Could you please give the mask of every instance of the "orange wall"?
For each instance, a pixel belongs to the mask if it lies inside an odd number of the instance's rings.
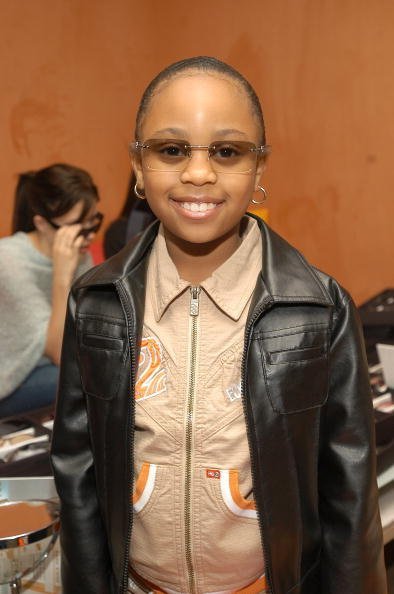
[[[394,4],[391,0],[279,0],[201,0],[192,3],[179,0],[20,0],[14,2],[0,1],[1,14],[0,33],[0,176],[2,192],[1,236],[9,233],[16,173],[62,160],[89,169],[100,189],[107,222],[116,216],[122,203],[129,175],[127,144],[132,135],[134,117],[139,95],[155,73],[171,61],[197,54],[211,54],[230,62],[249,78],[264,101],[269,141],[274,146],[264,184],[269,191],[270,221],[274,228],[302,250],[313,263],[336,276],[353,294],[358,303],[394,282],[393,237],[394,202],[391,193],[394,186],[394,79],[392,75]]]

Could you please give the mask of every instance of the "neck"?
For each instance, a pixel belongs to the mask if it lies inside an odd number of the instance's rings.
[[[178,238],[171,235],[168,231],[164,231],[168,252],[177,269],[179,276],[183,279],[195,285],[199,284],[205,279],[211,276],[214,271],[220,266],[234,253],[241,243],[241,232],[239,227],[230,231],[227,235],[208,243],[200,244],[184,242]]]
[[[34,247],[41,253],[47,257],[52,258],[52,247],[47,238],[40,233],[36,230],[28,233],[27,234]]]

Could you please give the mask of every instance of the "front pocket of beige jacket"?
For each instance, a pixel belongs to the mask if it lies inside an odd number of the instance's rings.
[[[196,516],[199,520],[196,532],[198,536],[199,552],[198,558],[200,562],[198,568],[205,577],[205,587],[207,592],[221,584],[221,589],[235,590],[242,587],[247,583],[252,583],[260,577],[264,571],[264,564],[260,534],[255,503],[252,499],[246,499],[240,492],[237,469],[201,469],[201,479],[206,488],[206,492],[197,503]]]

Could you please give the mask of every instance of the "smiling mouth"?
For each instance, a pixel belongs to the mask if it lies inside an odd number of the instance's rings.
[[[218,206],[218,203],[200,202],[201,203],[195,202],[178,202],[179,206],[180,206],[186,210],[193,212],[205,212],[209,210],[212,210]]]

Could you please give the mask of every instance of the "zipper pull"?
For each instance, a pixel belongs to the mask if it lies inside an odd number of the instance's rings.
[[[190,303],[190,315],[193,316],[198,316],[199,312],[199,294],[201,290],[201,288],[197,286],[198,287],[196,287],[191,286],[190,289],[191,296]]]

